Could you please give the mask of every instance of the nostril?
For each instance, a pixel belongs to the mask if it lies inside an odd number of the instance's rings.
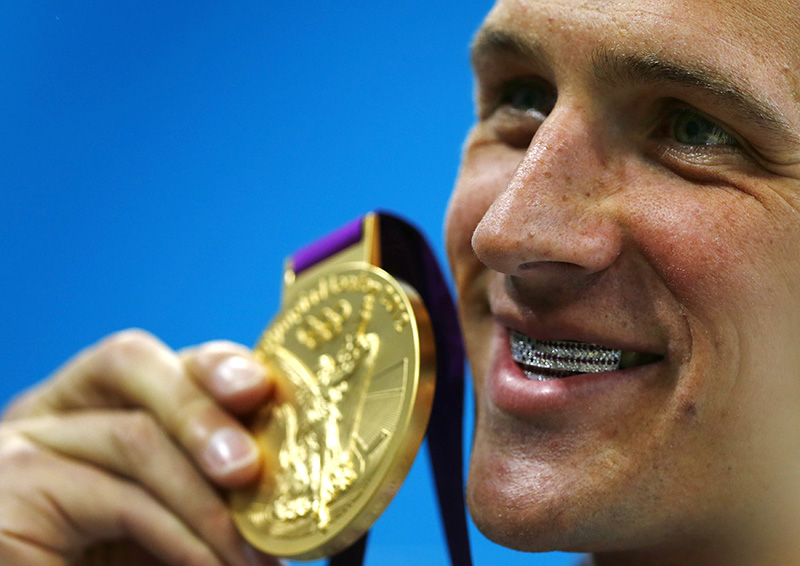
[[[532,293],[538,295],[538,301],[558,301],[565,296],[592,285],[602,277],[604,271],[591,271],[583,266],[568,262],[554,261],[538,261],[536,262],[527,262],[519,266],[516,274],[509,279],[515,289],[525,295]]]
[[[575,272],[584,271],[581,266],[569,262],[559,261],[552,261],[541,260],[537,261],[532,261],[523,263],[519,265],[518,270],[521,273],[527,273],[535,271],[568,272],[572,271]]]

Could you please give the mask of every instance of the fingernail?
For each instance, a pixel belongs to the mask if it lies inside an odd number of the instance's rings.
[[[259,364],[242,356],[235,355],[227,358],[218,364],[214,370],[212,376],[213,383],[218,392],[227,395],[234,394],[251,388],[263,383],[265,378],[265,372],[263,367]]]
[[[214,433],[209,440],[204,456],[207,464],[219,475],[225,475],[251,465],[256,462],[259,456],[258,450],[253,440],[248,436],[233,428],[222,428]]]

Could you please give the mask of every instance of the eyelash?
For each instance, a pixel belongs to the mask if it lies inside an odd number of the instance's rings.
[[[742,153],[744,148],[735,135],[717,121],[689,105],[676,100],[669,100],[659,109],[649,136],[669,152],[691,156],[695,162],[700,155],[707,157],[724,153]],[[492,120],[495,133],[500,141],[514,148],[525,149],[529,146],[538,128],[555,106],[558,95],[552,86],[538,78],[526,77],[512,79],[501,86],[494,103],[490,105],[488,118]],[[709,143],[690,143],[677,138],[700,134],[708,139]]]
[[[529,112],[531,107],[534,106],[532,102],[526,101],[522,98],[526,95],[533,95],[539,108],[535,111],[543,118],[547,116],[555,105],[557,95],[552,87],[542,81],[531,78],[524,78],[510,81],[504,85],[500,98],[499,103],[509,107],[516,111],[525,112]]]
[[[654,131],[654,138],[659,136],[665,139],[670,138],[673,144],[696,149],[714,150],[740,148],[741,144],[735,135],[729,132],[727,128],[714,119],[699,111],[687,105],[670,104],[664,110]],[[677,138],[682,135],[694,136],[692,135],[705,134],[707,142],[699,141],[693,143],[688,141],[682,142]],[[701,128],[706,128],[706,132],[701,132]]]
[[[672,100],[660,109],[655,127],[651,131],[649,138],[652,143],[649,153],[651,159],[686,178],[704,182],[719,181],[725,177],[718,176],[729,167],[749,167],[753,161],[753,154],[749,146],[739,140],[738,136],[717,120],[687,104]],[[683,143],[678,138],[681,125],[678,120],[685,120],[683,127],[690,121],[701,124],[700,128],[705,128],[705,133],[716,142],[712,145]]]
[[[554,89],[542,80],[535,78],[516,78],[502,85],[496,98],[489,106],[487,117],[492,120],[495,133],[502,142],[512,147],[523,149],[528,147],[537,129],[546,118],[555,105],[557,95]]]

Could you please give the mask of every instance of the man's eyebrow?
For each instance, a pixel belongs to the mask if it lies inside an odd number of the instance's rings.
[[[744,81],[737,77],[726,75],[716,70],[699,65],[669,60],[651,53],[639,54],[625,54],[609,49],[597,49],[591,58],[592,70],[596,78],[602,82],[609,84],[625,82],[647,84],[673,84],[706,91],[716,98],[731,104],[750,121],[761,128],[781,138],[787,144],[800,147],[800,138],[780,110]]]
[[[547,60],[544,51],[538,43],[527,40],[518,35],[491,25],[487,25],[479,29],[471,45],[471,59],[473,68],[477,70],[481,67],[481,63],[489,59],[493,56],[508,55],[533,63],[541,63]]]
[[[800,137],[779,109],[743,80],[700,65],[675,61],[649,53],[625,54],[615,49],[598,49],[591,56],[591,70],[599,81],[612,85],[624,82],[647,84],[673,84],[706,91],[716,98],[731,104],[754,125],[774,136],[793,150],[800,150]],[[492,24],[480,28],[471,47],[472,66],[476,71],[492,63],[492,58],[498,56],[510,56],[540,66],[547,63],[549,59],[544,49],[538,42]]]

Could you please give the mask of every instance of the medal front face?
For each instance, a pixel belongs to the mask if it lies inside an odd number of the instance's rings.
[[[414,291],[407,288],[379,268],[362,262],[321,266],[294,283],[292,298],[260,339],[255,352],[277,378],[276,398],[256,416],[252,429],[265,455],[261,482],[253,489],[234,492],[230,502],[237,527],[252,544],[270,554],[292,558],[313,559],[331,555],[349,546],[365,532],[390,502],[406,475],[422,441],[433,400],[434,374],[433,339],[427,312]]]

